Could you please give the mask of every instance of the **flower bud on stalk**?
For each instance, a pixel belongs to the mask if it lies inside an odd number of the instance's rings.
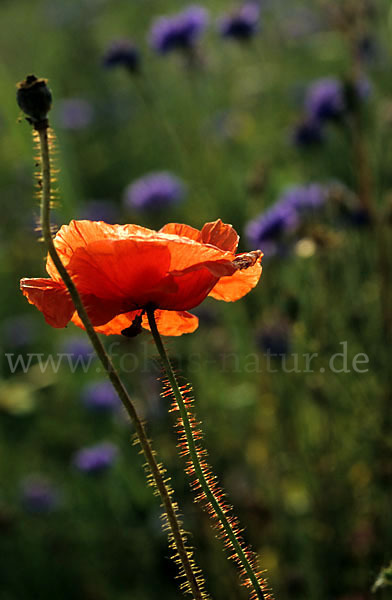
[[[52,102],[52,95],[47,85],[47,80],[42,78],[38,78],[33,75],[28,75],[25,80],[17,84],[17,103],[26,116],[27,121],[38,131],[43,129],[47,129],[49,125],[47,115],[51,108]]]

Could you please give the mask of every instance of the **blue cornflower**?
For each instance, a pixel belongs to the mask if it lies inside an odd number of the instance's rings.
[[[331,120],[340,118],[343,114],[345,110],[345,103],[342,83],[338,79],[332,78],[323,78],[312,83],[308,90],[305,101],[305,108],[308,115],[312,120]]]
[[[327,192],[326,188],[318,184],[311,184],[306,186],[294,186],[287,189],[273,206],[250,222],[246,227],[246,235],[249,241],[252,246],[259,246],[266,256],[276,254],[286,235],[294,232],[306,216],[323,207],[326,201],[327,196]]]
[[[76,364],[76,362],[85,364],[89,358],[93,355],[94,357],[94,352],[92,347],[89,341],[83,336],[73,335],[68,337],[62,342],[61,349],[61,353],[71,356],[74,360]]]
[[[233,38],[242,41],[250,39],[259,29],[260,9],[259,5],[254,2],[248,1],[231,14],[224,16],[219,23],[219,28],[220,32],[223,37]]]
[[[98,381],[100,382],[89,383],[84,389],[82,395],[82,401],[85,406],[93,411],[102,412],[112,412],[119,408],[120,404],[120,401],[113,387],[109,381]]]
[[[77,130],[83,129],[91,123],[93,116],[93,107],[87,100],[78,98],[62,99],[59,105],[59,118],[60,124],[64,129]]]
[[[133,43],[127,40],[120,40],[112,42],[103,57],[103,65],[108,68],[123,67],[134,73],[139,71],[141,59],[139,50]]]
[[[185,196],[185,187],[182,181],[168,172],[154,172],[143,177],[128,186],[125,191],[124,201],[126,206],[136,209],[144,210],[165,208],[174,204],[181,202]]]
[[[162,54],[175,50],[182,50],[192,48],[204,31],[208,22],[208,12],[204,7],[197,5],[191,5],[181,12],[171,16],[163,16],[156,19],[152,25],[149,36],[150,43],[153,49]]]
[[[320,209],[324,206],[326,200],[327,194],[326,188],[319,184],[312,184],[304,186],[294,186],[286,190],[281,197],[280,202],[281,204],[291,208],[300,216],[307,212],[311,212]]]
[[[298,146],[302,147],[313,146],[319,144],[323,141],[324,137],[323,133],[322,124],[320,121],[315,119],[305,118],[301,122],[297,124],[293,131],[292,136],[293,143]]]
[[[37,474],[27,476],[21,483],[21,494],[22,504],[28,512],[35,513],[48,513],[53,511],[58,506],[60,498],[58,492],[50,482],[44,477]]]
[[[80,449],[74,456],[73,463],[77,469],[85,473],[100,473],[111,467],[117,459],[118,449],[113,443],[105,442],[96,445]]]
[[[345,185],[338,182],[332,182],[330,187],[331,191],[331,199],[335,204],[338,210],[338,214],[343,224],[355,227],[367,227],[371,225],[372,219],[367,209],[361,205],[359,198],[348,188]]]
[[[3,341],[9,346],[16,347],[28,345],[36,339],[39,329],[36,320],[29,315],[23,315],[23,314],[7,318],[3,323],[1,330],[3,337]]]
[[[93,221],[103,221],[107,223],[114,224],[118,221],[117,211],[114,203],[109,200],[97,200],[93,199],[95,200],[90,200],[83,204],[82,209],[80,214],[80,218]]]
[[[349,86],[344,86],[343,82],[335,78],[323,78],[312,83],[308,89],[305,101],[305,109],[309,119],[313,121],[320,121],[337,120],[343,117],[346,112],[352,109],[348,92]],[[363,77],[356,81],[352,87],[352,95],[359,101],[364,101],[368,99],[372,90],[371,82],[367,78]]]
[[[288,354],[290,350],[291,340],[291,331],[288,322],[283,319],[278,321],[274,321],[263,326],[263,327],[256,335],[257,346],[263,351],[271,354],[272,355],[279,355],[279,356]]]
[[[256,218],[248,223],[246,227],[246,236],[251,246],[260,247],[266,256],[275,254],[278,249],[278,244],[285,234],[295,229],[298,222],[297,214],[293,207],[284,203],[278,202],[265,212],[260,215]]]

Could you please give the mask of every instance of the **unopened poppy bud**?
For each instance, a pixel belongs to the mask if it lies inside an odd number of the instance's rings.
[[[51,107],[52,101],[52,96],[47,84],[47,80],[42,78],[38,79],[33,75],[28,75],[25,80],[17,84],[17,102],[22,111],[27,115],[27,120],[38,129],[47,126],[47,115]]]

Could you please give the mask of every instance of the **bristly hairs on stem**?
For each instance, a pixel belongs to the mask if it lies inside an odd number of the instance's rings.
[[[183,540],[183,547],[187,555],[188,561],[193,573],[199,592],[195,593],[191,586],[183,565],[182,558],[179,552],[177,543],[168,514],[161,498],[161,507],[163,510],[161,515],[162,529],[168,534],[169,547],[172,552],[171,558],[175,563],[180,571],[178,577],[181,581],[179,586],[182,591],[187,594],[191,594],[195,598],[199,598],[202,600],[209,600],[209,596],[206,592],[204,578],[201,569],[197,566],[193,557],[194,551],[188,542],[179,511],[178,503],[173,499],[174,491],[171,485],[171,478],[167,475],[167,471],[161,463],[157,463],[160,475],[165,484],[168,496],[171,500],[172,508],[179,526],[179,530]],[[145,471],[148,484],[153,490],[154,496],[162,496],[158,487],[157,482],[148,462],[145,462],[143,466]],[[141,445],[140,440],[135,433],[133,445]],[[143,448],[140,448],[140,454],[144,453]],[[153,453],[156,456],[155,450]]]
[[[223,540],[230,559],[234,561],[239,570],[241,584],[250,591],[250,600],[272,600],[271,590],[267,586],[267,582],[259,568],[257,555],[247,547],[242,536],[242,529],[236,516],[234,516],[232,507],[227,503],[226,497],[206,459],[208,451],[200,445],[203,437],[200,423],[196,418],[193,411],[193,401],[192,388],[190,384],[179,385],[157,327],[153,308],[149,308],[147,312],[150,328],[167,377],[163,382],[162,397],[173,400],[170,411],[177,414],[176,426],[179,441],[178,445],[180,456],[186,459],[186,472],[191,480],[191,488],[196,495],[195,501],[202,504],[211,518],[219,538]]]
[[[188,544],[186,536],[179,518],[178,504],[172,498],[173,492],[164,467],[157,462],[155,452],[147,435],[144,422],[140,418],[131,398],[92,324],[73,280],[62,262],[53,242],[50,221],[51,195],[51,181],[50,140],[51,136],[47,114],[51,107],[52,97],[46,81],[31,75],[18,85],[17,100],[27,119],[37,133],[39,144],[41,175],[39,185],[41,204],[41,225],[43,238],[51,258],[68,291],[89,338],[105,371],[135,427],[137,440],[145,457],[149,483],[160,496],[164,514],[163,519],[164,527],[169,533],[169,543],[173,551],[173,557],[180,570],[179,576],[181,580],[180,589],[192,596],[194,600],[207,600],[208,596],[204,589],[204,582],[200,569],[194,564],[193,551]]]
[[[60,171],[56,164],[57,146],[57,141],[54,131],[49,127],[47,131],[48,135],[49,154],[51,178],[50,195],[50,210],[57,209],[60,207],[59,188],[54,189],[53,186],[58,183],[57,176]],[[39,207],[41,204],[43,183],[42,178],[41,149],[40,136],[37,130],[33,128],[32,132],[33,136],[33,144],[35,153],[34,160],[35,173],[34,171],[35,187],[34,196],[36,199]],[[42,233],[40,216],[37,216],[35,229],[37,233]],[[56,233],[59,227],[55,224],[51,223],[51,232],[53,237]],[[45,242],[42,234],[38,241]]]

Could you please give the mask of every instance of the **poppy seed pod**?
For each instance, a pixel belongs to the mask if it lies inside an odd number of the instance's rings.
[[[27,115],[27,120],[37,128],[47,126],[47,115],[51,107],[52,101],[52,96],[47,84],[47,80],[42,78],[38,79],[33,75],[28,75],[25,80],[17,84],[17,102],[22,111]]]

